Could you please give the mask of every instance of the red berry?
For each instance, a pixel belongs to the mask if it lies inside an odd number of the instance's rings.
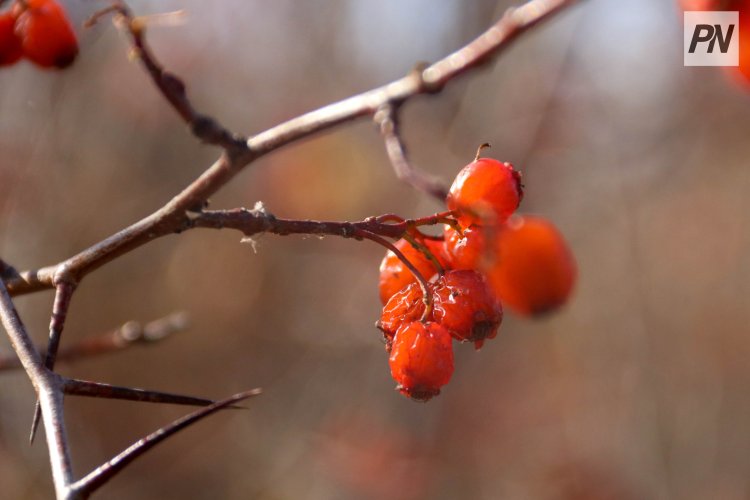
[[[383,308],[380,321],[377,324],[378,328],[382,331],[386,342],[386,350],[390,352],[391,343],[398,329],[405,323],[420,320],[424,312],[425,308],[422,291],[418,283],[411,283],[391,297]]]
[[[448,272],[435,283],[433,295],[433,319],[447,329],[455,339],[462,342],[469,341],[474,342],[477,348],[481,347],[485,339],[490,339],[495,337],[503,316],[502,305],[496,298],[482,275],[475,271],[469,270],[457,270]]]
[[[382,261],[380,267],[380,273],[379,290],[381,302],[385,305],[394,294],[408,285],[417,281],[413,274],[393,252],[388,251]],[[402,239],[397,241],[395,245],[412,265],[428,280],[438,272],[434,264],[421,252],[412,246],[408,241]],[[439,262],[443,264],[444,258],[442,254],[443,250],[441,243],[435,240],[426,239],[421,242],[430,250]]]
[[[21,40],[16,36],[14,31],[15,21],[15,16],[10,11],[0,14],[0,66],[15,64],[22,56]]]
[[[575,260],[566,242],[552,223],[543,218],[530,216],[519,216],[512,219],[499,230],[494,245],[495,249],[494,262],[491,266],[483,269],[488,280],[497,297],[507,306],[520,314],[529,315],[538,315],[554,310],[565,303],[570,296],[577,274]]]
[[[486,239],[483,228],[479,226],[471,226],[463,229],[463,235],[447,224],[444,229],[444,248],[447,260],[452,269],[477,269],[484,256],[487,257]]]
[[[440,393],[440,388],[449,382],[454,370],[454,361],[451,336],[445,328],[437,323],[413,321],[402,325],[397,332],[393,342],[393,348],[389,358],[389,362],[392,376],[398,384],[397,389],[403,394],[415,400],[425,401]]]
[[[714,11],[737,10],[739,7],[738,3],[742,3],[735,0],[679,0],[680,7],[685,11]]]
[[[459,173],[452,184],[447,200],[448,209],[459,211],[458,220],[463,227],[467,227],[473,224],[497,224],[505,222],[508,218],[518,207],[523,196],[520,174],[513,167],[510,163],[503,163],[490,158],[480,158],[465,166]]]
[[[15,31],[16,35],[21,39],[23,52],[26,57],[39,66],[47,68],[51,67],[64,68],[72,64],[78,53],[78,45],[76,36],[64,10],[56,0],[25,0],[25,4],[17,4],[15,10],[18,15]]]

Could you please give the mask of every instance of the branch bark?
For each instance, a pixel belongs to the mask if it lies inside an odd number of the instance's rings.
[[[295,141],[356,119],[373,116],[380,110],[394,110],[417,95],[439,93],[447,83],[483,65],[506,48],[520,35],[576,0],[532,0],[520,7],[509,9],[501,19],[469,44],[435,63],[385,85],[296,117],[245,140],[196,110],[188,99],[185,84],[162,67],[146,43],[143,24],[118,0],[102,13],[115,13],[119,24],[130,36],[131,48],[159,91],[199,140],[223,148],[219,158],[188,186],[157,211],[60,263],[34,270],[19,272],[0,261],[0,317],[20,362],[36,390],[46,435],[55,489],[58,499],[84,499],[131,462],[167,437],[220,409],[257,394],[257,390],[245,392],[209,406],[171,424],[142,439],[80,480],[74,481],[63,415],[63,397],[66,381],[51,371],[72,291],[85,276],[109,262],[155,239],[196,227],[234,227],[249,235],[264,231],[286,234],[306,231],[313,234],[336,234],[346,237],[367,238],[389,246],[383,237],[397,237],[414,226],[415,220],[385,224],[386,218],[373,218],[357,223],[282,220],[246,211],[204,212],[207,200],[252,161]],[[47,352],[48,367],[35,349],[10,297],[56,287],[58,291],[50,327],[50,346]],[[405,150],[394,126],[384,134],[393,163],[406,161]],[[110,390],[100,386],[79,382],[76,388],[87,391]],[[134,396],[133,389],[118,388],[118,394]],[[395,116],[386,117],[395,126]]]

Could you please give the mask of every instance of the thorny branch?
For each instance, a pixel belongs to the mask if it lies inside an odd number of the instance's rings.
[[[105,397],[139,398],[139,390],[65,379],[52,371],[71,298],[76,287],[85,276],[107,263],[155,239],[196,227],[233,227],[249,235],[261,232],[331,234],[359,239],[366,238],[393,247],[384,237],[397,238],[416,227],[414,221],[403,221],[387,216],[372,218],[357,223],[284,220],[243,210],[216,212],[203,211],[209,198],[254,160],[286,145],[343,123],[366,117],[374,118],[380,127],[389,157],[398,176],[420,189],[435,196],[443,195],[445,188],[409,165],[398,127],[398,108],[417,95],[438,93],[450,81],[484,64],[503,50],[517,37],[576,0],[532,0],[519,7],[509,9],[502,18],[469,44],[431,65],[414,70],[406,76],[385,85],[301,115],[246,139],[229,131],[213,119],[197,111],[188,98],[185,84],[158,62],[146,41],[143,19],[134,16],[122,1],[117,0],[110,7],[93,16],[92,23],[106,14],[114,14],[115,23],[129,36],[132,51],[162,95],[176,111],[198,140],[221,147],[220,157],[196,179],[159,210],[60,263],[34,270],[20,272],[0,261],[0,317],[16,354],[36,391],[47,441],[55,490],[59,500],[85,498],[136,458],[167,437],[222,408],[259,393],[255,390],[241,393],[191,414],[147,436],[78,481],[73,476],[63,414],[63,394],[84,393]],[[12,302],[12,296],[50,289],[56,288],[56,297],[50,324],[50,339],[44,362],[34,346]],[[170,397],[179,399],[190,397],[147,391],[146,399],[164,402]],[[193,397],[194,404],[204,404],[209,401]],[[447,222],[444,216],[435,218],[433,223]]]

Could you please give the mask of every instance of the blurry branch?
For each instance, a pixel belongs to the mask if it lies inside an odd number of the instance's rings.
[[[415,188],[438,199],[443,203],[448,193],[447,188],[440,182],[412,165],[407,158],[406,148],[400,134],[398,108],[387,103],[380,110],[375,113],[374,121],[378,124],[385,143],[386,150],[395,172],[399,179],[410,184]]]
[[[145,39],[146,18],[134,17],[130,9],[123,1],[115,0],[110,6],[97,12],[84,23],[85,27],[91,27],[103,17],[109,14],[113,14],[113,22],[119,28],[131,39],[131,55],[139,60],[162,95],[190,128],[192,133],[203,142],[220,146],[228,151],[236,149],[244,150],[244,140],[240,137],[235,135],[212,118],[197,112],[187,97],[185,84],[180,78],[164,69],[154,56]]]
[[[410,267],[408,262],[384,236],[397,237],[396,231],[413,228],[408,221],[387,225],[377,217],[357,223],[343,223],[308,221],[287,221],[248,211],[204,212],[208,199],[252,161],[285,145],[341,124],[365,117],[377,118],[389,157],[399,177],[436,197],[445,190],[413,168],[408,162],[398,127],[397,108],[417,95],[439,93],[448,82],[485,64],[507,47],[517,37],[576,0],[532,0],[521,6],[509,9],[502,18],[469,44],[433,64],[411,72],[406,76],[380,87],[301,115],[258,134],[246,140],[195,109],[187,96],[185,84],[158,62],[145,40],[145,25],[142,18],[134,17],[122,0],[116,0],[113,4],[93,16],[90,24],[111,13],[115,22],[128,36],[133,56],[140,62],[159,91],[199,140],[223,148],[219,158],[181,192],[154,213],[60,263],[39,269],[19,272],[0,261],[0,315],[13,347],[39,398],[39,410],[45,425],[53,478],[58,499],[85,498],[133,460],[167,437],[221,408],[258,393],[250,391],[211,405],[161,429],[141,440],[79,481],[74,482],[65,430],[62,403],[66,381],[52,371],[71,298],[77,286],[84,277],[101,266],[155,239],[196,227],[235,227],[248,235],[258,232],[332,234],[375,241],[392,250]],[[32,343],[13,305],[12,296],[51,288],[56,290],[49,332],[50,336],[44,363]],[[85,389],[103,395],[115,389],[101,384],[88,384]],[[117,388],[133,396],[135,389]]]
[[[122,350],[138,345],[150,345],[158,342],[173,334],[184,330],[189,326],[187,313],[179,312],[142,325],[136,321],[130,321],[110,332],[85,338],[75,343],[60,349],[57,355],[59,361],[73,362],[82,358],[96,357],[105,354]],[[12,370],[23,367],[16,356],[7,355],[0,357],[0,371]],[[46,354],[42,350],[42,355]]]

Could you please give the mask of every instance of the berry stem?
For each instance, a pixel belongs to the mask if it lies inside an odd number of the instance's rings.
[[[433,265],[441,276],[445,273],[445,269],[439,261],[426,245],[422,244],[418,239],[408,232],[404,234],[403,238],[407,241],[416,249],[424,255]]]
[[[490,148],[492,146],[488,143],[482,143],[478,148],[475,156],[474,161],[478,161],[480,158],[482,150],[486,148]]]
[[[395,254],[411,272],[417,280],[423,295],[423,301],[425,305],[425,310],[420,320],[425,322],[432,312],[432,298],[429,292],[429,284],[425,277],[418,270],[404,255],[397,247],[387,240],[382,237],[363,229],[358,229],[355,235],[378,243],[386,248]]]

